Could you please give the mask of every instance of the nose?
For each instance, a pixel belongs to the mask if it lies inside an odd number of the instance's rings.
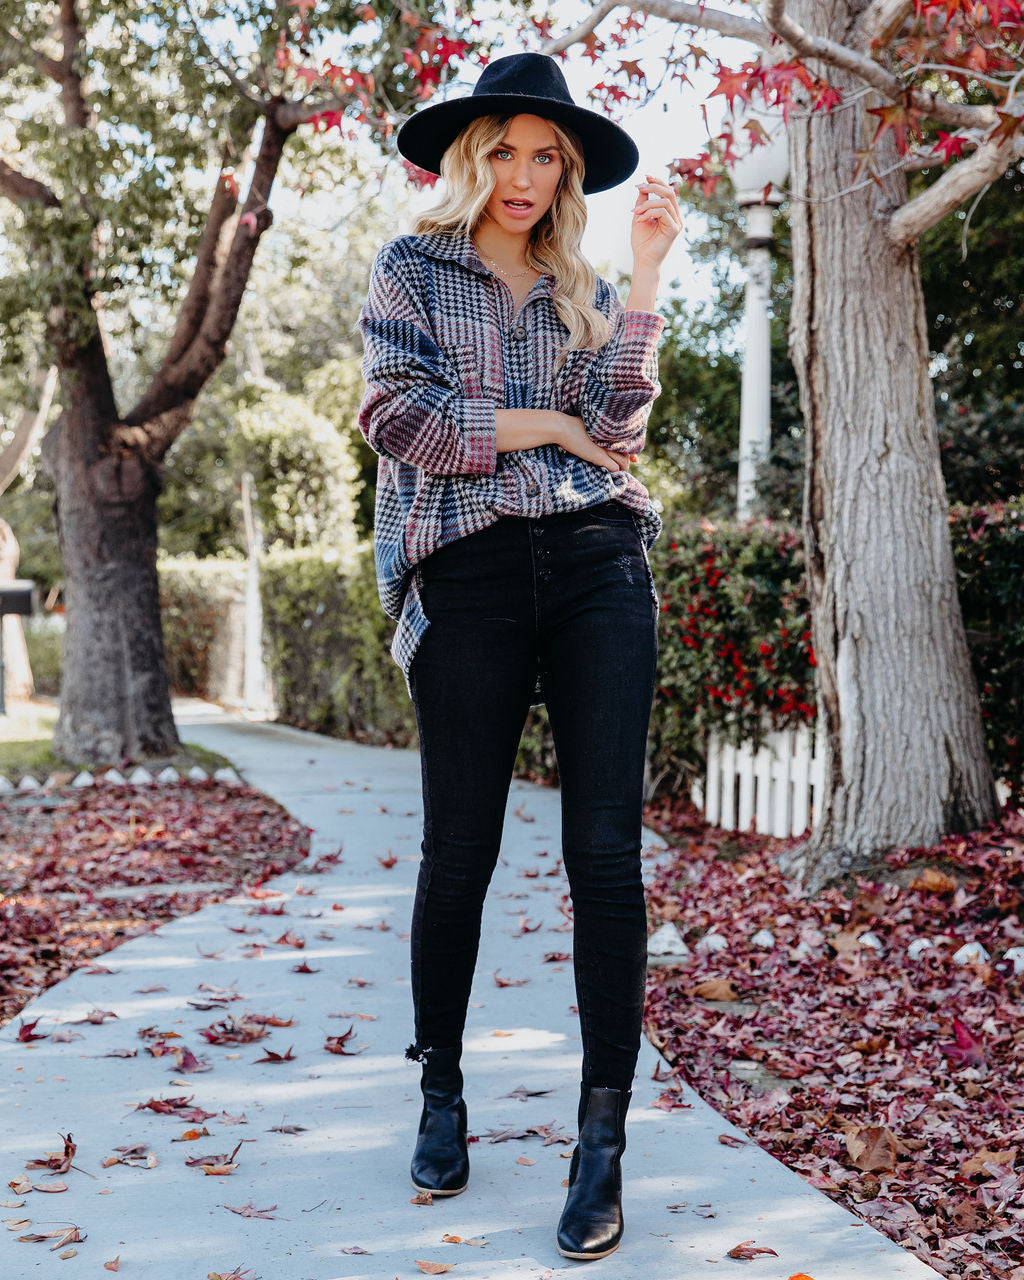
[[[512,185],[519,189],[527,189],[531,184],[531,179],[529,169],[529,157],[521,157],[515,164],[512,177]]]

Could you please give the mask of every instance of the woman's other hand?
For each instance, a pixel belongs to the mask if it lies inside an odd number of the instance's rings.
[[[556,441],[560,447],[584,460],[591,462],[610,471],[628,470],[631,462],[637,461],[638,455],[621,453],[604,448],[593,441],[587,432],[582,418],[564,414],[558,414],[562,420]]]

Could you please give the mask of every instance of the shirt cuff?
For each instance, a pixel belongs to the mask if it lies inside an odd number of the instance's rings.
[[[497,465],[495,404],[488,400],[463,400],[462,405],[463,418],[462,433],[465,447],[467,464],[465,474],[478,475],[494,475]]]

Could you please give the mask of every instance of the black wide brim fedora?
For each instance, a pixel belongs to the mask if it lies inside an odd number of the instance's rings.
[[[597,112],[575,105],[556,59],[537,53],[521,53],[498,58],[485,67],[471,95],[420,109],[403,124],[397,135],[398,151],[409,161],[428,172],[438,174],[445,151],[469,122],[483,115],[534,114],[567,126],[579,138],[584,157],[583,193],[590,195],[618,185],[633,174],[639,161],[639,150],[624,129]]]

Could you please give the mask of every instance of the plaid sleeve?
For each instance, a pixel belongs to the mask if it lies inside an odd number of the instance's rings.
[[[597,304],[610,322],[610,340],[598,350],[579,353],[582,358],[578,372],[578,411],[590,436],[599,444],[624,452],[640,453],[644,445],[646,424],[652,404],[660,392],[657,351],[659,338],[665,322],[661,315],[642,311],[626,311],[612,286],[600,280]]]
[[[368,294],[358,320],[364,343],[362,371],[366,387],[358,418],[360,429],[374,452],[402,460],[434,475],[489,475],[496,472],[495,404],[487,400],[463,398],[456,372],[431,335],[429,324],[417,301],[411,280],[399,281],[397,263],[390,265],[389,246],[383,247],[374,264]]]

